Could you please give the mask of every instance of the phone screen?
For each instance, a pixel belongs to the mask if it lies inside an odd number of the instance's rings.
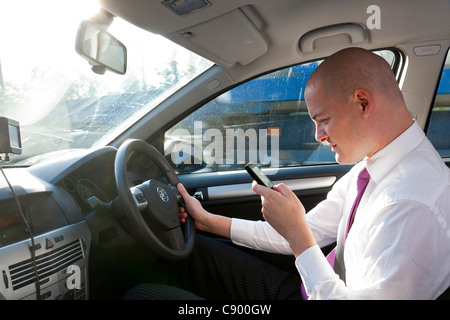
[[[272,188],[273,184],[269,178],[264,174],[256,164],[252,163],[248,163],[245,167],[245,168],[256,182],[267,187],[268,188]]]

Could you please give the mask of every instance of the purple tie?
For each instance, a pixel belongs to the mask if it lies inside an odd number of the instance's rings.
[[[347,224],[345,236],[345,241],[349,232],[354,220],[355,214],[359,205],[361,199],[364,193],[370,179],[370,176],[365,166],[361,171],[358,176],[357,183],[357,195],[352,207]]]
[[[352,206],[347,223],[343,241],[344,245],[349,231],[353,223],[356,211],[369,181],[370,180],[370,176],[365,166],[359,174],[357,180],[357,195]],[[345,279],[345,268],[340,266],[338,271],[335,265],[336,257],[336,251],[338,247],[337,245],[327,256],[326,259],[335,270],[339,274],[341,278]],[[305,300],[308,297],[304,288],[303,284],[302,282],[301,289],[302,296]],[[338,272],[342,270],[342,272]],[[343,250],[343,244],[342,247]]]

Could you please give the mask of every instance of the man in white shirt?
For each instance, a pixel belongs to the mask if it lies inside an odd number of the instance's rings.
[[[364,49],[350,48],[336,53],[324,61],[311,76],[305,89],[305,97],[310,115],[316,126],[316,139],[329,145],[336,154],[336,161],[341,164],[356,164],[351,171],[337,182],[325,200],[307,214],[297,196],[283,184],[275,186],[273,190],[254,183],[253,190],[261,196],[264,221],[248,221],[215,215],[204,210],[199,202],[190,197],[182,185],[177,186],[186,203],[187,210],[193,218],[198,229],[225,237],[242,246],[273,252],[294,255],[297,269],[310,299],[435,299],[450,286],[450,172],[420,128],[410,116],[391,69],[383,59]],[[345,263],[345,282],[341,280],[327,261],[320,248],[336,241],[342,232],[339,226],[346,223],[356,192],[356,178],[362,167],[366,167],[371,177],[360,203],[346,241],[343,259]],[[186,212],[180,208],[180,219],[186,218]]]

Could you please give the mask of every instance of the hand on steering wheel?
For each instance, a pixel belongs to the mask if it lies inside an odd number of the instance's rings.
[[[195,226],[193,220],[188,216],[185,223],[184,234],[180,223],[178,212],[179,203],[183,201],[176,187],[180,181],[170,165],[157,149],[142,140],[128,140],[121,145],[117,152],[115,160],[115,176],[119,199],[132,230],[129,230],[154,252],[169,260],[181,260],[186,258],[191,252],[193,248],[195,235]],[[127,174],[127,161],[133,152],[142,153],[156,164],[168,179],[169,185],[163,183],[155,179],[151,179],[137,186],[129,186]]]

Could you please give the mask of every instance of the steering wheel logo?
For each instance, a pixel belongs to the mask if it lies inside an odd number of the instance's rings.
[[[160,197],[164,202],[168,202],[169,200],[168,194],[166,192],[162,187],[157,187],[157,191]]]

